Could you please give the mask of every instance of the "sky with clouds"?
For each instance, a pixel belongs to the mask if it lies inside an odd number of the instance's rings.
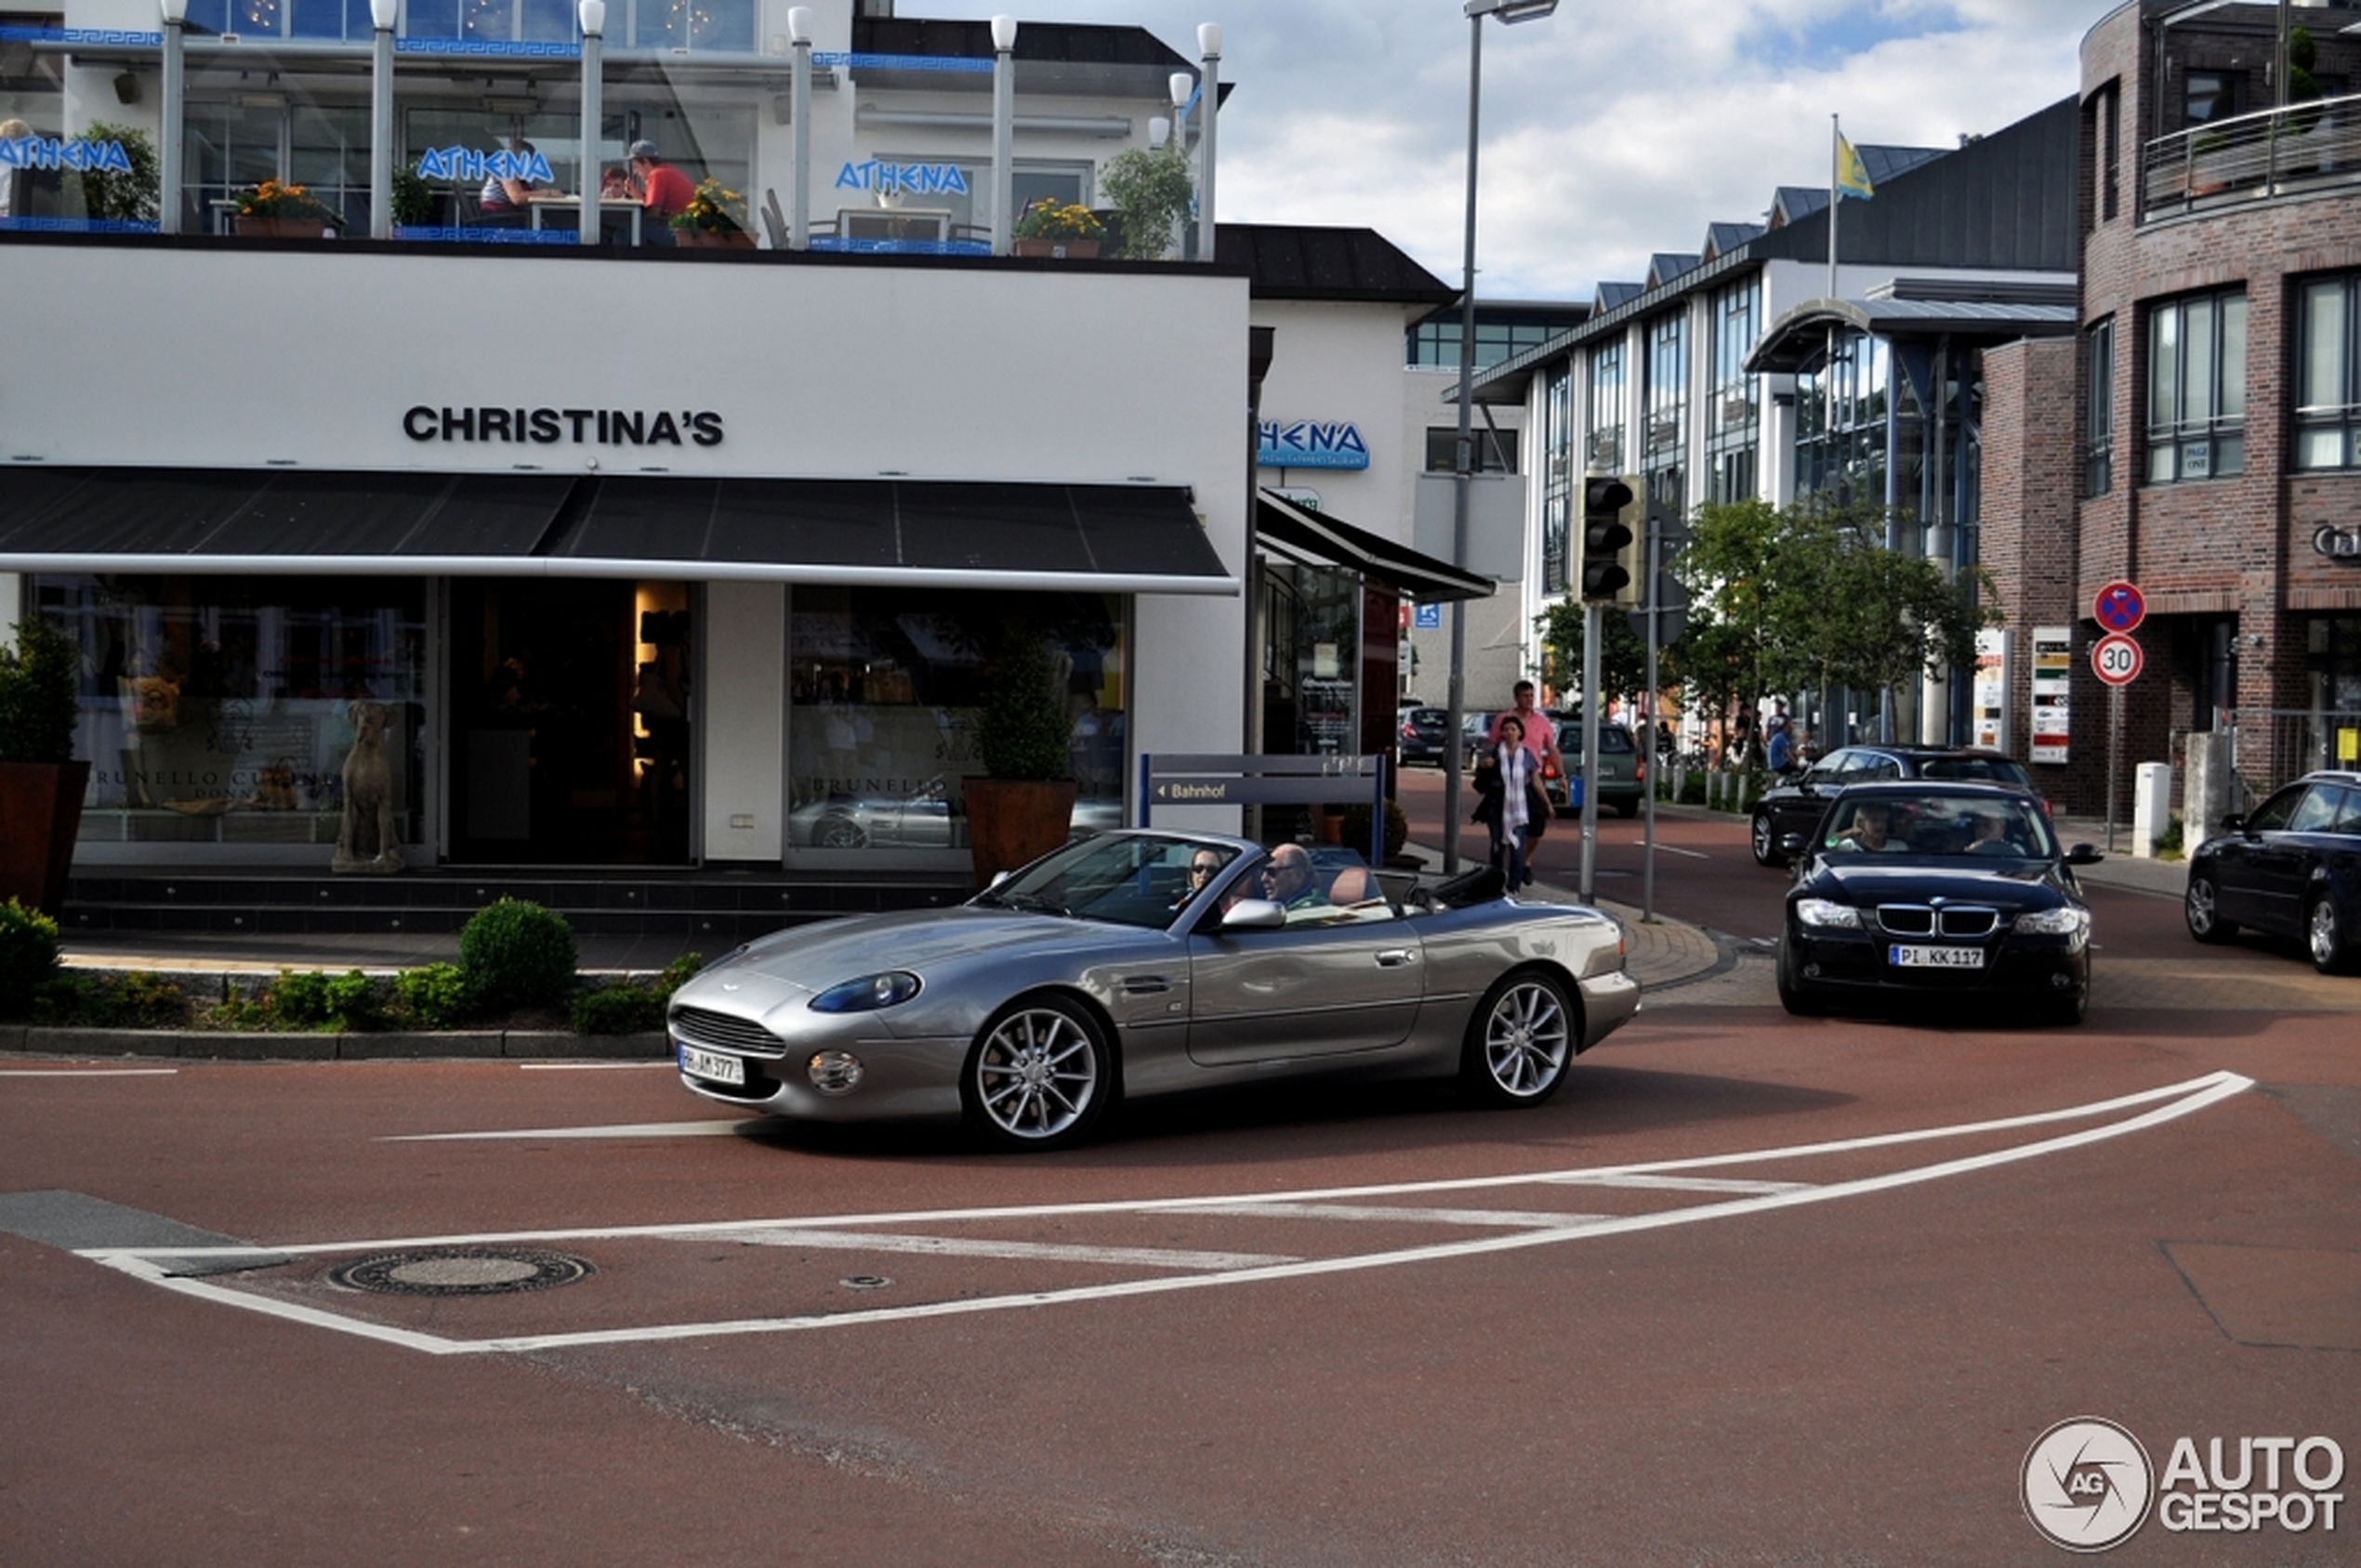
[[[1826,185],[1831,112],[1853,142],[1956,147],[1961,135],[1992,132],[2077,90],[2079,40],[2118,0],[1562,0],[1554,17],[1512,27],[1484,25],[1478,275],[1484,297],[1588,300],[1599,281],[1642,279],[1651,253],[1696,251],[1712,220],[1761,221],[1777,185]],[[1371,226],[1452,284],[1461,270],[1470,26],[1456,0],[898,0],[903,17],[978,18],[1003,11],[1039,20],[1136,23],[1192,58],[1199,21],[1223,25],[1222,78],[1235,85],[1220,119],[1218,204],[1223,220]]]

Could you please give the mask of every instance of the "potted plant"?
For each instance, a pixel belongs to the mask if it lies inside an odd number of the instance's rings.
[[[1176,234],[1194,206],[1194,186],[1187,163],[1175,143],[1160,151],[1129,150],[1112,158],[1100,173],[1100,188],[1116,212],[1115,257],[1153,261],[1177,250]]]
[[[744,196],[720,186],[717,180],[709,177],[698,182],[687,205],[669,220],[676,245],[750,247],[754,245],[754,234],[745,227],[745,207]]]
[[[329,233],[338,225],[336,217],[300,184],[266,180],[254,190],[238,194],[235,213],[236,231],[243,236],[321,238]]]
[[[20,624],[15,648],[0,647],[0,903],[12,898],[54,917],[61,905],[91,764],[73,758],[73,737],[79,716],[79,649],[43,616],[33,612]]]
[[[408,166],[397,166],[392,173],[391,209],[392,222],[396,229],[426,227],[433,222],[438,204],[437,193],[424,178]]]
[[[979,885],[1052,851],[1069,840],[1075,793],[1071,757],[1072,726],[1057,661],[1043,628],[1029,620],[1014,619],[1001,624],[995,638],[985,698],[979,722],[978,745],[987,776],[967,778],[964,786],[970,851]]]
[[[153,224],[159,217],[160,162],[148,134],[137,127],[95,122],[82,131],[81,138],[93,142],[112,142],[121,145],[131,166],[128,174],[118,169],[80,171],[79,176],[85,217],[98,222]]]
[[[1062,204],[1051,198],[1044,198],[1028,205],[1014,229],[1014,255],[1089,259],[1098,257],[1105,228],[1089,209],[1077,204]]]

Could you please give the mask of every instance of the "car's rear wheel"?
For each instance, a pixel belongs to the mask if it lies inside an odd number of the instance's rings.
[[[1803,982],[1794,974],[1790,955],[1783,943],[1775,966],[1776,989],[1783,1008],[1792,1015],[1801,1017],[1822,1017],[1828,1012],[1827,1003],[1806,989]]]
[[[865,846],[865,835],[858,824],[847,816],[831,815],[822,819],[813,831],[813,842],[816,847],[830,849],[857,849]]]
[[[1531,1106],[1546,1102],[1563,1083],[1575,1050],[1575,1012],[1563,983],[1541,970],[1525,970],[1504,977],[1485,994],[1471,1021],[1463,1051],[1462,1078],[1480,1099],[1498,1106]]]
[[[2184,896],[2184,919],[2190,934],[2199,942],[2217,943],[2228,942],[2236,935],[2237,925],[2222,917],[2219,912],[2219,889],[2217,882],[2209,873],[2196,873],[2190,877]]]
[[[1060,996],[1041,995],[1019,998],[989,1021],[969,1053],[962,1077],[962,1097],[971,1124],[990,1141],[1006,1148],[1038,1150],[1062,1146],[1081,1139],[1102,1113],[1114,1091],[1112,1050],[1101,1023],[1081,1006]]]
[[[1777,866],[1782,860],[1776,845],[1774,821],[1769,813],[1758,811],[1753,817],[1750,827],[1750,845],[1754,858],[1760,866]]]
[[[2316,969],[2323,974],[2345,973],[2350,964],[2344,926],[2333,897],[2324,893],[2315,898],[2307,912],[2305,922],[2305,937],[2308,953]]]

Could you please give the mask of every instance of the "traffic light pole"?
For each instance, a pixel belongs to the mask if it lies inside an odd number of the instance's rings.
[[[1584,601],[1582,701],[1583,762],[1581,771],[1583,797],[1580,811],[1580,850],[1577,897],[1584,904],[1595,903],[1595,867],[1599,793],[1594,785],[1599,775],[1600,682],[1603,605],[1595,600]]]
[[[1648,779],[1643,793],[1642,921],[1654,922],[1653,898],[1655,847],[1657,779],[1654,771],[1663,765],[1655,746],[1655,726],[1660,721],[1658,664],[1661,631],[1661,562],[1662,534],[1656,507],[1650,507],[1646,518],[1646,574],[1645,614],[1647,623],[1645,676],[1648,702],[1646,717],[1637,739],[1638,764]]]

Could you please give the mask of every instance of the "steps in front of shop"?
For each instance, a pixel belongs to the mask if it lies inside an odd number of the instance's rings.
[[[578,934],[683,938],[710,946],[733,944],[787,926],[837,916],[949,905],[969,896],[966,884],[903,878],[786,876],[779,874],[506,871],[499,873],[439,868],[392,876],[289,876],[281,871],[131,874],[110,870],[72,877],[60,923],[67,932],[140,931],[244,937],[297,934],[456,933],[478,909],[505,896],[527,900],[561,913]]]

